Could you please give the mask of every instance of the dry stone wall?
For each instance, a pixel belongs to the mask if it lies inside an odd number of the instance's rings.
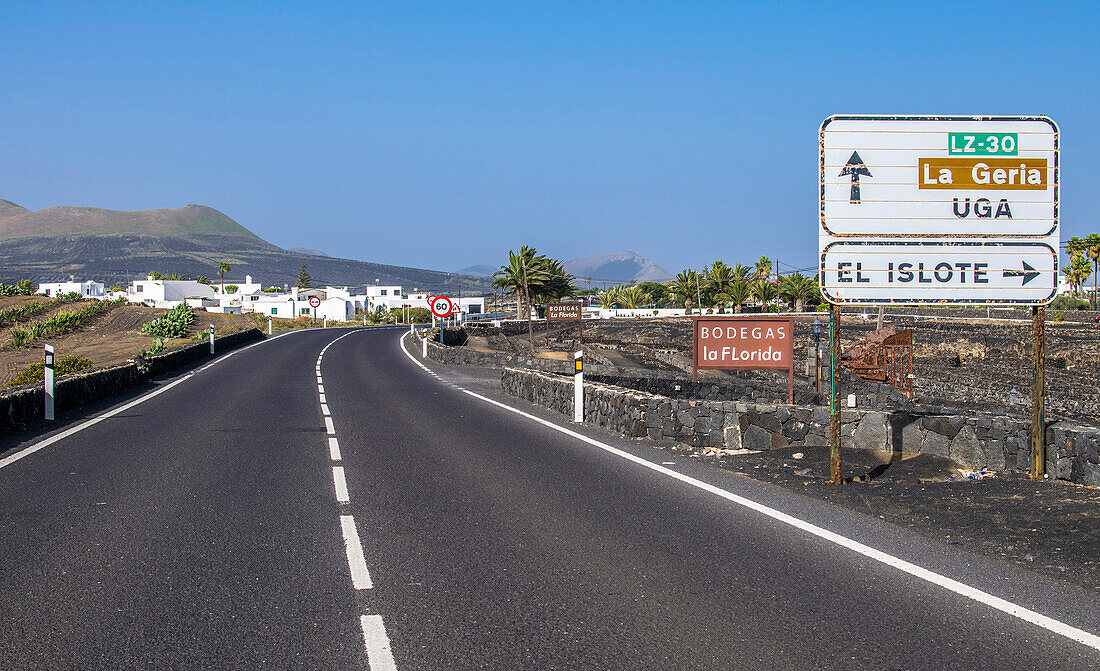
[[[631,438],[671,439],[691,446],[757,450],[828,444],[829,416],[827,407],[760,403],[679,399],[586,380],[584,420]],[[873,450],[931,454],[948,457],[967,468],[1026,472],[1031,468],[1030,424],[1010,418],[993,416],[920,415],[907,412],[852,409],[841,412],[844,447]],[[1100,431],[1060,422],[1047,426],[1047,472],[1054,477],[1085,484],[1100,485]],[[538,371],[504,368],[501,387],[507,393],[572,417],[573,413],[573,378]]]

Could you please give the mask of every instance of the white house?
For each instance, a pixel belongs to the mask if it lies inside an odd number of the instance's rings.
[[[262,291],[262,287],[260,283],[254,282],[251,275],[246,275],[245,281],[232,281],[228,280],[224,281],[224,285],[227,289],[230,287],[237,287],[234,289],[226,292],[225,297],[229,298],[257,293]],[[221,298],[221,290],[223,282],[219,280],[211,285],[215,292]]]
[[[185,280],[156,280],[150,276],[143,280],[132,281],[127,291],[127,300],[132,303],[139,303],[159,308],[173,308],[188,299],[215,299],[216,292],[209,286],[195,281]]]
[[[419,292],[405,293],[399,285],[388,286],[367,286],[367,309],[373,312],[381,308],[385,311],[407,307],[420,308],[429,308],[428,299],[432,292]],[[485,298],[480,296],[464,297],[449,296],[453,303],[457,305],[464,315],[481,314],[485,312]]]
[[[334,321],[349,321],[355,318],[355,302],[339,296],[333,296],[323,300],[315,313],[318,319],[326,319]]]
[[[92,281],[81,282],[43,283],[38,286],[37,294],[42,294],[49,297],[54,297],[76,292],[85,298],[103,299],[107,297],[105,284]]]

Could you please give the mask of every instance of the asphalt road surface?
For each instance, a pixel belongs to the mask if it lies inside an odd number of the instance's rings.
[[[454,385],[503,401],[488,385],[454,370],[425,371],[399,345],[401,329],[296,332],[234,353],[206,369],[162,382],[157,394],[35,450],[47,433],[0,454],[0,669],[738,669],[1091,669],[1100,666],[1100,599],[1078,587],[1050,580],[758,482],[715,471],[586,427],[571,436],[536,420],[570,423],[517,401],[507,401],[533,416],[522,416]]]

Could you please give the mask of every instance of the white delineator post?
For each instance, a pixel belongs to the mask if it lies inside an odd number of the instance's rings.
[[[422,358],[426,358],[427,356],[428,342],[427,333],[425,332],[421,334],[422,342]]]
[[[584,413],[583,371],[583,350],[574,353],[575,368],[574,383],[575,381],[574,396],[574,423],[583,423]]]
[[[209,345],[210,349],[210,353],[212,356],[215,352],[214,335],[214,325],[211,323],[210,328]]]
[[[273,326],[272,323],[272,319],[269,315],[268,326],[268,336],[272,335],[272,330]]]
[[[327,317],[326,315],[323,319],[323,328],[327,328]]]
[[[54,348],[48,344],[44,346],[45,353],[44,368],[44,419],[50,421],[55,420],[54,407]]]

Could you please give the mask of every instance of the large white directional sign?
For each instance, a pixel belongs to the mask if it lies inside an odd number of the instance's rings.
[[[836,115],[825,120],[820,133],[820,217],[819,242],[823,294],[830,302],[844,304],[1044,304],[1053,299],[1057,288],[1059,236],[1058,218],[1059,138],[1057,126],[1047,117],[928,117]]]

